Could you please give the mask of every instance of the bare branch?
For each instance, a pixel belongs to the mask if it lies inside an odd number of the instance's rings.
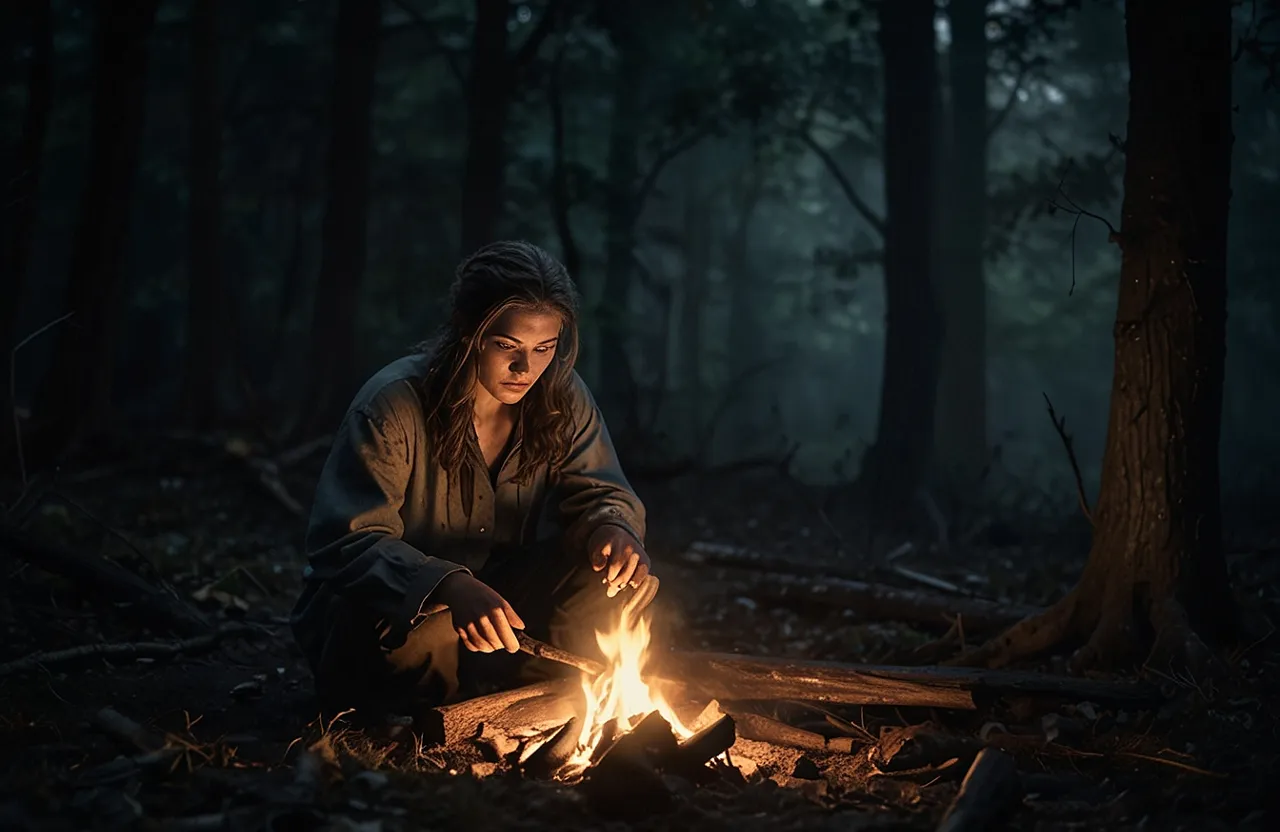
[[[836,180],[846,197],[854,208],[882,238],[885,233],[885,222],[857,192],[839,164],[828,150],[824,147],[808,132],[799,132],[798,136],[818,157]]]
[[[1028,64],[1023,63],[1015,79],[1013,86],[1010,90],[1005,102],[999,110],[995,111],[986,129],[986,137],[988,141],[997,133],[1013,109],[1017,101],[1029,69]]]
[[[633,201],[633,223],[638,219],[644,204],[652,192],[662,172],[669,163],[695,146],[712,131],[709,126],[703,126],[693,131],[662,150],[655,157],[649,169],[641,180],[634,194]]]
[[[1089,504],[1085,492],[1082,476],[1074,451],[1072,438],[1065,430],[1065,416],[1059,418],[1047,394],[1041,392],[1046,402],[1048,413],[1056,431],[1064,445],[1075,477],[1078,498],[1081,509],[1092,527],[1093,521]]]

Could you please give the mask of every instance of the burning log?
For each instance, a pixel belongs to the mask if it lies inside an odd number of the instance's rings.
[[[675,749],[659,761],[659,766],[668,771],[693,779],[704,770],[707,762],[732,747],[737,738],[736,725],[733,716],[725,715],[715,722],[700,730],[684,741]]]
[[[618,742],[610,748],[601,759],[587,770],[581,788],[593,809],[602,816],[626,819],[631,819],[669,811],[673,803],[671,793],[642,744]]]
[[[527,776],[538,779],[548,779],[554,776],[570,759],[576,750],[581,732],[580,718],[574,716],[552,735],[550,739],[535,749],[523,763],[522,770]]]
[[[965,777],[960,790],[937,828],[938,832],[965,832],[994,829],[999,821],[1021,796],[1022,788],[1018,770],[1012,758],[1002,752],[990,748],[980,751]]]
[[[1158,689],[1146,683],[1096,680],[1019,671],[999,671],[935,666],[905,667],[849,664],[714,653],[674,651],[664,658],[664,675],[684,681],[707,697],[728,701],[788,699],[854,704],[935,707],[970,710],[977,708],[975,701],[1010,695],[1042,696],[1123,706],[1147,705],[1162,699]]]
[[[566,678],[550,680],[430,709],[419,714],[417,728],[428,742],[450,745],[474,736],[482,725],[510,732],[520,729],[540,730],[562,725],[576,715],[574,706],[581,696],[581,681]]]

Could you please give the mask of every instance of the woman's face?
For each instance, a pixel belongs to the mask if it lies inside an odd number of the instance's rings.
[[[515,307],[504,311],[491,325],[480,340],[477,358],[477,396],[483,391],[501,403],[511,405],[518,403],[548,367],[555,355],[561,324],[561,317],[553,311]]]

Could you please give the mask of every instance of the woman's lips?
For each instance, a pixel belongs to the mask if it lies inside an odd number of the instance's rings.
[[[518,389],[522,390],[527,388],[530,384],[526,382],[508,382],[503,382],[502,385],[512,389]]]

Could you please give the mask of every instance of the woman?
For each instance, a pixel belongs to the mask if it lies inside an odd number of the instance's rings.
[[[417,704],[437,704],[473,690],[497,668],[509,682],[514,663],[476,654],[516,653],[519,629],[576,653],[599,656],[595,636],[650,570],[643,544],[645,510],[621,471],[604,422],[588,390],[573,368],[578,348],[576,291],[563,266],[543,250],[525,242],[499,242],[484,247],[460,264],[452,290],[452,315],[437,341],[379,371],[356,395],[337,433],[319,481],[307,534],[305,587],[292,615],[295,635],[312,667],[323,707],[401,713]]]

